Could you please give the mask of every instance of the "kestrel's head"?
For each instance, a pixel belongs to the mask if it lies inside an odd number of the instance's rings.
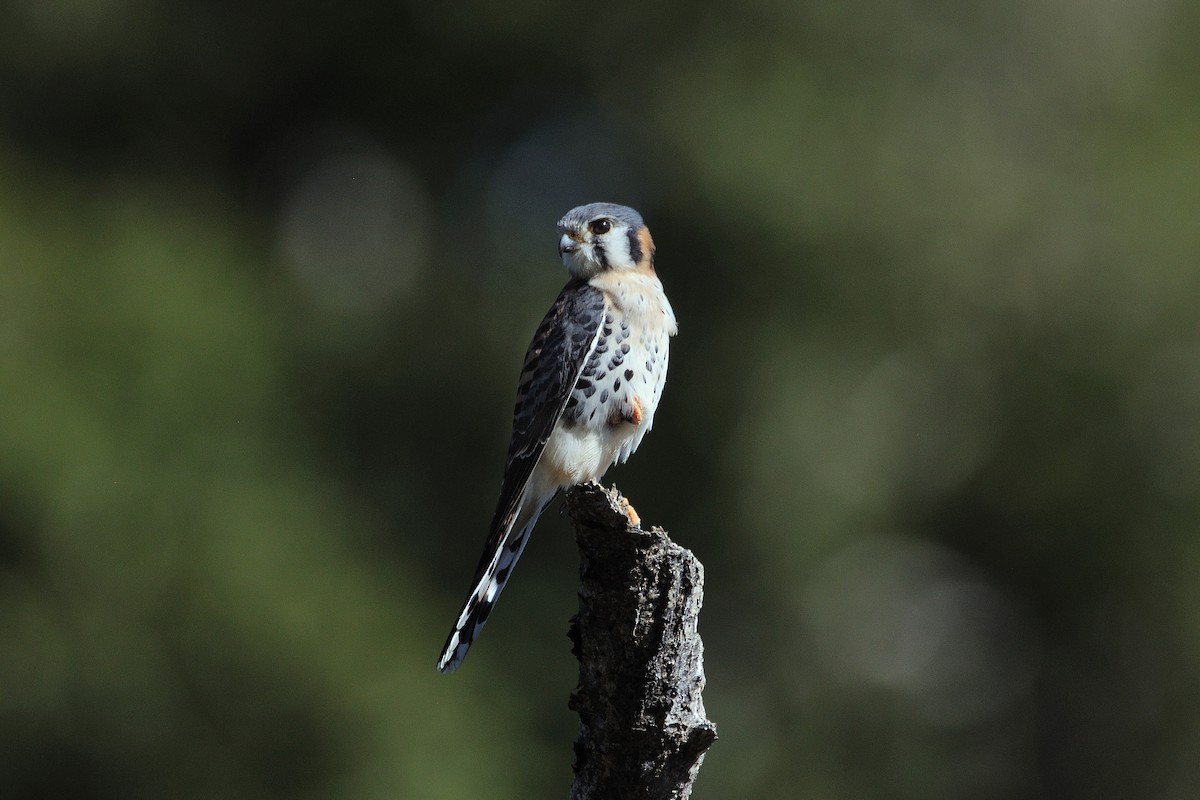
[[[574,277],[585,280],[605,270],[625,270],[652,271],[654,246],[640,214],[632,208],[610,203],[593,203],[572,209],[558,223],[560,234],[559,252],[564,264]]]

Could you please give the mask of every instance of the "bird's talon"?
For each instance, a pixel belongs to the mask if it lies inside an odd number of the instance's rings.
[[[638,398],[634,396],[628,405],[620,405],[613,409],[610,415],[609,420],[610,424],[615,425],[623,423],[630,423],[636,425],[640,425],[644,418],[644,412],[642,404]]]
[[[622,497],[619,498],[619,504],[620,508],[628,519],[630,524],[635,527],[640,527],[640,516],[626,498]]]

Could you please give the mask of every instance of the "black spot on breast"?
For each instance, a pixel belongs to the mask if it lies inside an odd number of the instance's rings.
[[[628,354],[630,350],[630,346],[628,342],[626,342],[620,345],[620,351],[622,355]]]
[[[634,373],[632,369],[625,369],[624,376],[627,381],[632,380]]]
[[[621,383],[621,379],[619,377],[614,380],[613,388],[614,392],[620,390]]]
[[[653,359],[645,361],[645,365],[646,371],[649,372],[653,371],[653,363],[654,365]]]
[[[602,404],[608,402],[609,392],[607,389],[603,389],[600,395],[599,402]]]

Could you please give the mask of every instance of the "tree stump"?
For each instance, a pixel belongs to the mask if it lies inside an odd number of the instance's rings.
[[[578,685],[568,705],[580,715],[580,731],[576,741],[572,800],[688,799],[705,752],[717,738],[714,724],[706,718],[702,697],[705,681],[697,623],[703,595],[703,567],[691,552],[673,543],[660,527],[647,531],[629,521],[628,503],[617,490],[586,483],[566,493],[566,512],[574,525],[581,558],[579,608],[568,633],[580,665]]]

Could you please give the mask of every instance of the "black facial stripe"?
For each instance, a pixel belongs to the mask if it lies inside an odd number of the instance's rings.
[[[627,230],[627,235],[629,246],[629,253],[632,263],[637,264],[639,263],[643,255],[637,229],[632,227]]]
[[[596,260],[603,269],[608,269],[608,264],[604,250],[603,245],[598,242],[593,245],[593,252]]]

